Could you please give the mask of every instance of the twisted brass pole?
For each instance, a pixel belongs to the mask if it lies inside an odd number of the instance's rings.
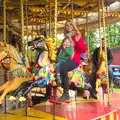
[[[55,3],[54,10],[54,41],[56,45],[57,32],[57,0],[54,0],[54,5]]]
[[[23,49],[23,54],[25,54],[25,47],[24,34],[24,11],[23,4],[23,0],[20,0],[20,4],[21,14],[21,35],[22,39],[21,37],[22,41]]]
[[[102,41],[101,38],[102,40],[101,33],[101,10],[100,12],[101,6],[101,0],[99,0],[98,3],[98,15],[99,27],[99,37],[100,47],[100,51],[102,51]]]
[[[51,9],[52,11],[51,6],[51,0],[49,0],[49,37],[51,37],[51,27],[52,19],[51,21],[52,18]]]
[[[102,10],[103,20],[102,18],[103,22],[103,33],[104,37],[105,41],[104,39],[105,45],[105,62],[106,70],[107,84],[108,100],[108,105],[110,108],[110,95],[109,82],[108,70],[108,66],[107,53],[107,48],[106,35],[106,29],[105,20],[105,16],[104,12],[105,12],[104,4],[104,0],[102,0]]]
[[[4,14],[3,23],[4,21],[3,25],[4,23],[3,27],[4,25],[3,30],[3,34],[4,40],[6,43],[7,39],[6,41],[7,37],[6,38],[7,34],[7,27],[6,14],[6,0],[4,0],[3,3],[3,16]]]
[[[26,11],[26,34],[27,38],[26,36],[26,41],[28,44],[28,11],[27,4],[28,0],[26,0],[26,5],[25,3]],[[28,45],[26,43],[26,50],[27,48],[26,53],[28,57]]]
[[[71,16],[72,22],[74,18],[73,11],[73,0],[71,0]]]

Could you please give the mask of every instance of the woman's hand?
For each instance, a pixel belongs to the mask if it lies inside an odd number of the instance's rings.
[[[78,42],[81,37],[82,36],[80,32],[78,32],[76,36],[76,42]]]

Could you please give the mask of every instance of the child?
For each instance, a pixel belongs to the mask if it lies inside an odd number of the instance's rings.
[[[69,59],[71,59],[71,57],[73,53],[72,43],[71,42],[68,37],[65,37],[63,40],[63,41],[60,47],[59,47],[57,55],[58,55],[57,60],[56,72],[57,76],[57,84],[60,85],[61,85],[60,71],[60,67],[63,63]]]

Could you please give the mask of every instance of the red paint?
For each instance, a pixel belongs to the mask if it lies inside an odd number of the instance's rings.
[[[106,115],[106,120],[110,120],[109,114],[107,117]]]
[[[83,100],[79,101],[79,103],[60,104],[56,104],[56,109],[55,113],[57,117],[58,116],[65,118],[69,120],[90,120],[97,117],[104,115],[116,109],[120,106],[120,95],[115,93],[113,93],[111,98],[115,99],[117,100],[112,100],[111,105],[112,103],[111,109],[108,108],[110,107],[103,105],[105,104],[101,104],[99,101],[91,102],[86,102],[87,100]],[[46,112],[46,106],[36,106],[33,108],[37,109],[42,110],[40,111]],[[53,104],[51,104],[50,107],[51,111],[50,112],[51,115],[53,112]],[[86,101],[84,102],[82,101]]]
[[[115,112],[114,115],[114,120],[117,120],[117,112]]]
[[[111,49],[113,53],[113,60],[112,64],[115,65],[120,65],[120,46],[116,46],[118,47],[114,47]]]
[[[116,65],[120,65],[120,52],[116,53],[114,53],[113,56],[113,63],[111,64]]]

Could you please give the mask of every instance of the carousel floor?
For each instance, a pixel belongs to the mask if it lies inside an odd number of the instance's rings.
[[[77,98],[77,101],[74,101],[74,99],[71,103],[67,104],[56,104],[55,109],[55,120],[90,120],[96,118],[98,119],[95,120],[120,120],[120,115],[117,115],[117,113],[113,113],[111,112],[117,110],[120,106],[120,94],[114,93],[112,93],[111,100],[111,107],[109,108],[107,104],[107,101],[108,100],[103,100],[105,101],[104,103],[102,99],[100,100],[92,100],[94,99],[85,100],[81,98]],[[24,116],[25,114],[25,109],[16,110],[14,111],[10,111],[11,113],[15,113],[16,115],[0,113],[0,120],[53,120],[53,104],[48,102],[44,103],[42,103],[36,106],[27,109],[28,111],[28,116]],[[108,113],[112,113],[106,117],[105,117],[102,115],[110,114]],[[102,119],[98,118],[102,116],[104,117]],[[106,97],[105,95],[105,99],[106,99]],[[30,115],[32,116],[29,116]]]

